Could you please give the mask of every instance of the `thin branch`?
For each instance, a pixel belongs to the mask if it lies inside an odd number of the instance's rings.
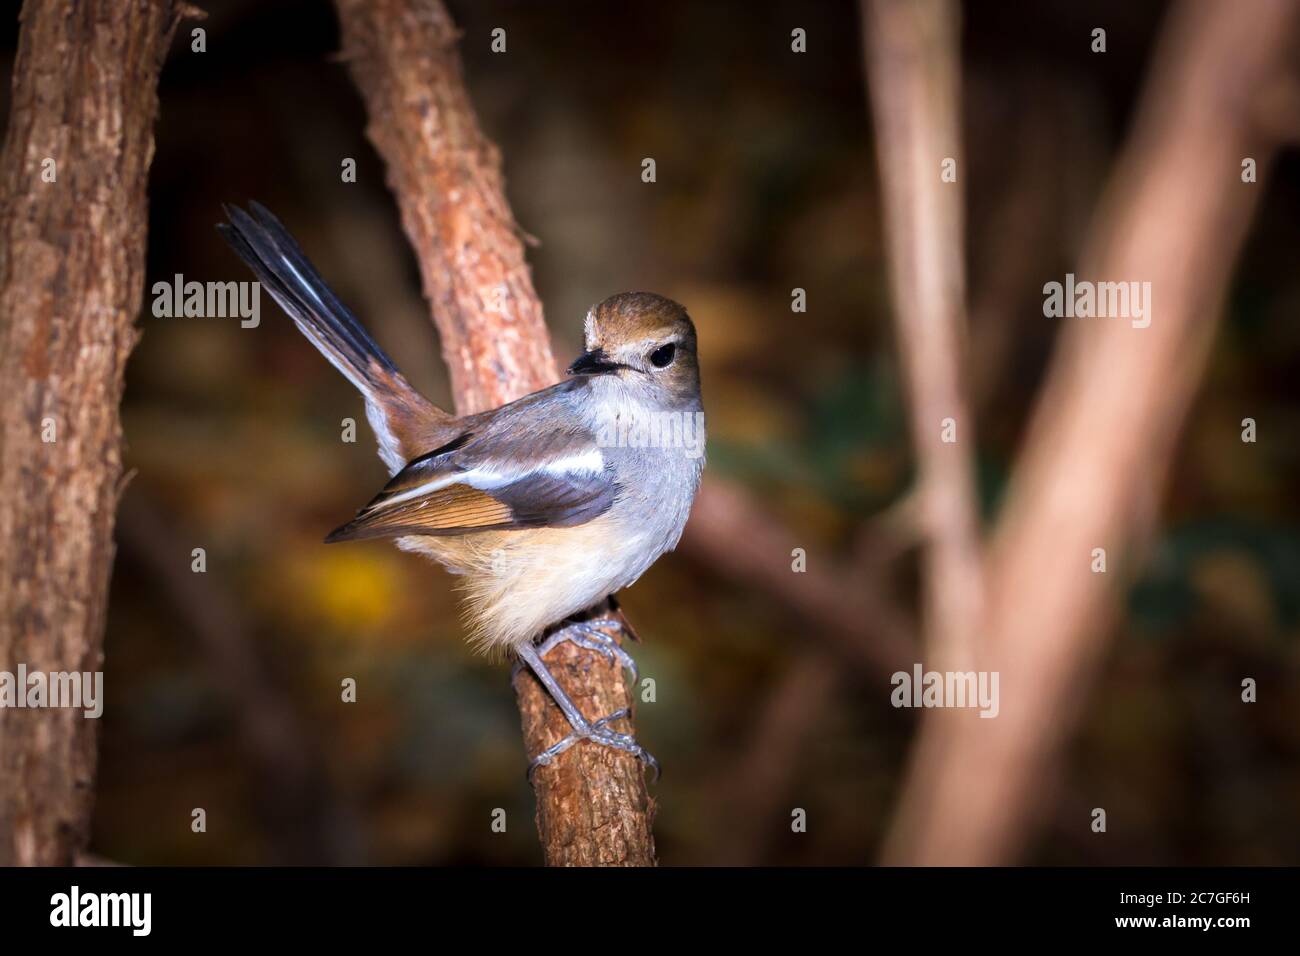
[[[709,570],[757,589],[788,607],[807,625],[800,629],[800,640],[806,637],[884,686],[890,674],[908,666],[917,658],[912,623],[875,582],[836,565],[816,551],[807,555],[807,571],[793,574],[791,566],[793,549],[808,545],[784,527],[740,486],[717,478],[706,478],[699,492],[681,546],[685,552],[707,564]]]
[[[398,200],[405,229],[417,253],[425,290],[450,370],[457,412],[464,414],[496,406],[554,382],[558,376],[542,311],[525,258],[521,234],[506,200],[498,152],[480,130],[464,86],[454,23],[439,0],[337,0],[346,60],[368,107],[368,135],[385,161],[389,184]],[[610,748],[577,745],[535,775],[538,827],[548,865],[653,865],[652,804],[637,758]],[[631,697],[616,664],[565,642],[548,657],[548,666],[585,713],[599,715],[631,706]],[[522,677],[516,682],[526,747],[534,754],[569,734],[567,722],[536,681]]]
[[[973,463],[974,425],[962,383],[965,284],[963,259],[958,50],[958,12],[952,0],[867,0],[863,12],[870,96],[874,110],[895,321],[909,395],[912,429],[919,465],[919,511],[924,542],[923,623],[927,653],[961,670],[973,659],[982,600],[982,574]]]

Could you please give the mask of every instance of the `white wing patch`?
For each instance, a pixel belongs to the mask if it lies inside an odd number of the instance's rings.
[[[600,448],[592,448],[584,452],[548,461],[538,467],[522,471],[507,471],[485,465],[459,472],[443,475],[375,504],[375,510],[381,510],[431,493],[455,484],[464,484],[479,490],[488,491],[508,486],[526,480],[531,474],[544,474],[559,478],[596,476],[604,471],[605,463]]]

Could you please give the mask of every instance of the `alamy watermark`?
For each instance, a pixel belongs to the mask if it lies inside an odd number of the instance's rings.
[[[1151,322],[1151,281],[1105,282],[1077,281],[1073,273],[1067,273],[1064,283],[1052,281],[1043,286],[1044,301],[1043,312],[1045,317],[1114,318],[1129,318],[1133,328],[1147,328]]]
[[[136,937],[147,936],[151,933],[152,894],[148,892],[107,892],[81,891],[79,885],[72,885],[67,893],[55,893],[50,897],[51,911],[49,919],[51,927],[128,927]]]
[[[899,671],[890,676],[894,689],[891,693],[891,704],[897,708],[980,708],[980,718],[994,718],[1000,712],[999,691],[1000,674],[996,671],[924,671],[923,666],[917,662],[911,673]]]
[[[256,281],[201,282],[185,281],[182,274],[176,273],[172,282],[160,281],[154,283],[151,290],[153,295],[152,314],[157,318],[180,317],[218,318],[239,317],[241,328],[256,328],[260,323],[260,283]]]
[[[103,672],[47,672],[36,670],[29,671],[25,663],[20,663],[16,672],[0,671],[0,708],[62,708],[83,709],[85,718],[98,719],[103,713]]]
[[[643,411],[633,415],[624,413],[603,415],[596,429],[596,444],[602,448],[682,448],[687,458],[700,458],[705,452],[705,417],[703,412]]]

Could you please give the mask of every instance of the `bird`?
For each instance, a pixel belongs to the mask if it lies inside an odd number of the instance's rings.
[[[658,776],[658,761],[629,734],[618,733],[609,724],[629,715],[626,709],[593,720],[584,715],[546,666],[544,657],[566,640],[620,662],[636,678],[636,662],[608,631],[627,630],[614,595],[635,583],[659,557],[675,548],[682,534],[703,473],[706,434],[695,327],[684,306],[655,293],[633,292],[610,296],[588,310],[583,325],[584,350],[560,382],[491,410],[456,417],[415,390],[354,314],[333,293],[285,226],[261,204],[249,202],[249,212],[229,204],[217,229],[303,335],[360,392],[390,480],[370,502],[324,539],[328,543],[390,537],[403,550],[427,555],[460,578],[468,637],[476,650],[509,652],[535,675],[568,720],[572,733],[529,759],[528,777],[582,740],[633,754]]]

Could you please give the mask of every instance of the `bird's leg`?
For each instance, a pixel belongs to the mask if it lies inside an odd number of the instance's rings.
[[[608,726],[611,722],[630,716],[626,708],[595,721],[587,720],[545,665],[541,656],[560,642],[557,638],[570,628],[564,628],[549,639],[540,648],[530,643],[516,649],[520,660],[530,668],[560,708],[573,729],[572,733],[534,757],[530,762],[528,773],[530,780],[537,767],[550,764],[554,758],[581,740],[585,739],[635,755],[652,769],[654,779],[658,779],[659,771],[657,762],[651,754],[639,745],[632,736],[611,730]],[[607,650],[606,645],[585,632],[579,632],[581,639],[574,641],[581,646],[600,651],[613,659],[615,655]]]

